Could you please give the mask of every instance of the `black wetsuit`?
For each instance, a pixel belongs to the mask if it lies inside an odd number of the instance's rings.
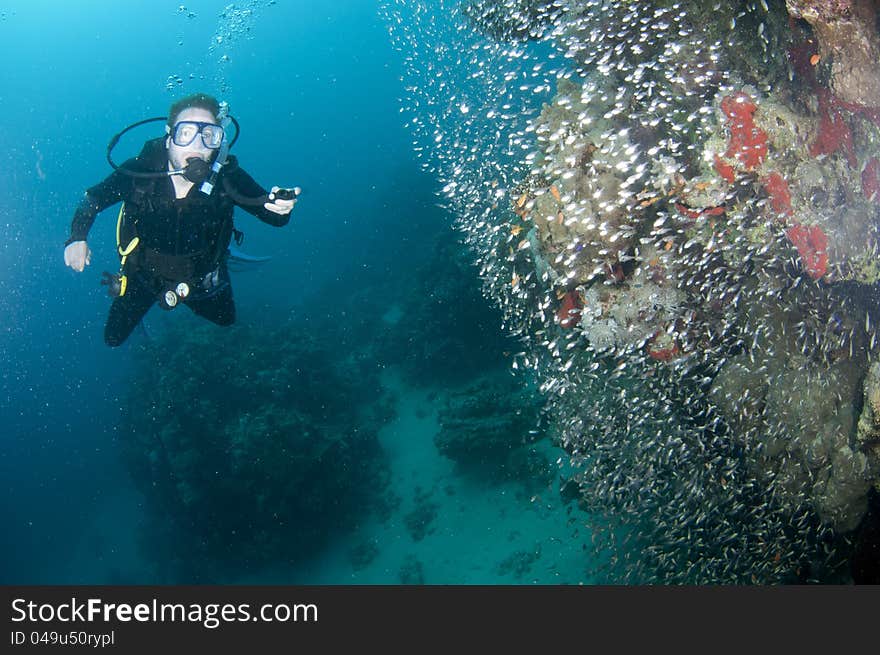
[[[138,178],[116,171],[100,183],[88,189],[73,218],[69,243],[85,240],[98,212],[124,200],[124,215],[120,232],[120,247],[125,249],[135,235],[140,242],[126,259],[123,273],[127,276],[127,290],[112,303],[105,328],[105,340],[108,345],[117,346],[124,342],[152,305],[168,290],[184,281],[192,291],[182,302],[196,313],[220,325],[229,325],[235,321],[235,310],[226,262],[233,226],[234,205],[238,205],[264,222],[278,227],[288,223],[289,215],[279,215],[265,209],[257,199],[268,193],[238,166],[234,156],[229,156],[211,195],[203,194],[196,183],[184,198],[177,200],[170,176]],[[167,171],[167,154],[163,137],[147,142],[138,156],[125,162],[122,168],[143,172]]]

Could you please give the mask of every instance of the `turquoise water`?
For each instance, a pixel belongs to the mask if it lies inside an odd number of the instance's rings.
[[[0,556],[0,581],[7,583],[138,583],[171,582],[398,583],[589,582],[583,546],[588,536],[584,520],[561,502],[553,462],[559,455],[545,439],[528,446],[552,471],[540,481],[459,470],[434,444],[447,398],[488,374],[508,375],[510,343],[501,331],[501,318],[481,300],[476,269],[448,264],[438,249],[456,249],[448,215],[436,203],[437,181],[420,168],[398,110],[403,65],[374,2],[348,0],[342,3],[279,2],[93,3],[13,2],[0,11],[0,103],[5,113],[0,125],[0,209],[4,231],[0,252],[0,474],[5,501],[0,516],[5,535]],[[159,540],[155,521],[186,515],[180,504],[168,503],[154,490],[170,483],[155,470],[145,475],[151,450],[132,448],[129,436],[150,421],[136,402],[158,394],[157,374],[186,414],[215,381],[202,380],[194,393],[186,375],[204,358],[233,357],[232,373],[246,377],[272,373],[271,359],[259,369],[247,369],[248,340],[288,325],[292,328],[272,349],[321,337],[357,411],[372,407],[381,394],[385,409],[370,424],[385,473],[367,480],[379,497],[337,517],[330,486],[316,515],[281,517],[262,532],[267,540],[291,538],[290,522],[303,521],[302,534],[320,535],[296,557],[274,558],[247,540],[238,552],[198,551],[169,566],[179,547],[258,515],[256,495],[283,494],[257,461],[250,468],[234,504],[205,523],[179,523]],[[109,350],[101,340],[109,300],[98,283],[101,270],[115,271],[113,208],[101,215],[91,231],[92,265],[80,276],[63,267],[62,252],[73,210],[83,190],[110,172],[104,155],[108,138],[133,121],[164,114],[176,96],[202,90],[227,99],[243,130],[234,150],[244,167],[263,185],[300,186],[305,191],[289,226],[277,231],[243,215],[236,222],[246,232],[245,251],[274,258],[260,270],[234,276],[240,333],[233,342],[183,312],[152,313],[123,349]],[[309,371],[310,384],[332,399],[336,378],[322,377],[321,369]],[[119,145],[119,160],[153,135],[148,126]],[[180,328],[198,330],[203,342],[178,349]],[[193,562],[215,556],[219,563],[208,575]],[[270,431],[248,433],[254,440],[278,438]],[[213,487],[207,482],[201,489],[210,506]],[[195,468],[202,450],[195,434]]]
[[[2,485],[0,583],[302,583],[341,584],[840,583],[877,581],[879,385],[877,252],[880,100],[846,84],[853,73],[877,80],[871,65],[835,66],[859,49],[826,56],[825,32],[792,15],[792,3],[545,2],[541,0],[351,0],[322,7],[299,0],[238,2],[12,3],[0,8],[0,226],[0,481]],[[121,349],[104,346],[103,327],[110,304],[100,274],[118,270],[114,206],[99,216],[89,236],[93,263],[80,275],[63,266],[63,245],[83,190],[107,176],[106,143],[127,124],[166,113],[172,101],[199,91],[227,101],[242,130],[232,152],[259,183],[303,189],[289,225],[277,230],[238,211],[243,251],[265,262],[232,275],[238,321],[222,329],[187,311],[153,309]],[[113,154],[120,162],[160,133],[155,122],[125,135]],[[860,17],[861,38],[880,44],[870,18]]]

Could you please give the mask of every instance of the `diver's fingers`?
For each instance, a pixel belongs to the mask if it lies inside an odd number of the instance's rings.
[[[282,215],[289,214],[293,207],[294,201],[290,200],[275,200],[277,201],[264,203],[264,208],[277,214]]]
[[[75,271],[82,272],[85,266],[90,263],[91,251],[83,240],[82,242],[75,242],[66,247],[64,253],[65,264],[70,267]]]

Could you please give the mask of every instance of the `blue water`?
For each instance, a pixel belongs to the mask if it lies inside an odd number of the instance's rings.
[[[133,354],[146,338],[138,331],[123,348],[111,350],[102,343],[102,329],[110,301],[98,283],[101,270],[115,271],[114,208],[101,215],[89,235],[93,264],[79,275],[63,266],[63,246],[79,195],[110,172],[104,154],[108,138],[133,121],[165,114],[170,103],[182,94],[205,90],[227,100],[243,131],[234,151],[245,169],[264,185],[299,186],[305,191],[288,226],[277,231],[245,215],[236,222],[246,232],[245,251],[274,257],[261,271],[235,277],[239,322],[258,330],[307,313],[317,301],[325,314],[361,295],[394,320],[395,298],[369,295],[390,279],[406,280],[429,254],[438,235],[449,234],[451,218],[435,205],[438,183],[420,169],[398,110],[402,66],[374,2],[317,3],[295,0],[236,4],[255,13],[236,24],[220,15],[226,2],[178,2],[64,3],[42,0],[7,3],[0,13],[0,228],[0,478],[2,482],[0,582],[36,583],[156,582],[139,534],[145,503],[119,456],[120,408],[141,381],[132,365]],[[306,582],[397,582],[399,565],[415,554],[423,562],[428,582],[521,581],[495,566],[509,552],[530,548],[565,528],[550,506],[536,509],[535,498],[517,498],[517,488],[467,483],[455,501],[517,519],[516,527],[485,516],[478,526],[456,525],[453,510],[442,509],[435,537],[415,544],[395,518],[370,532],[371,518],[358,534],[343,533],[310,562],[258,576],[261,581]],[[462,484],[430,444],[436,416],[427,392],[402,385],[391,372],[388,387],[396,390],[397,416],[379,437],[400,467],[391,476],[409,491],[415,466],[434,467],[428,487],[449,489]],[[337,554],[366,539],[385,539],[373,568],[356,568]],[[130,154],[155,133],[147,126],[120,144],[116,160]],[[545,581],[575,581],[578,576],[550,563],[532,576]],[[145,323],[148,332],[160,333],[178,318],[152,310]],[[499,555],[493,560],[471,565],[474,549]],[[449,539],[462,545],[461,562],[449,561]],[[529,534],[531,514],[549,533]],[[187,361],[159,360],[157,367],[186,367]],[[429,553],[431,547],[448,550],[444,560]],[[574,555],[569,565],[578,572],[580,564]],[[235,570],[225,580],[241,579]]]

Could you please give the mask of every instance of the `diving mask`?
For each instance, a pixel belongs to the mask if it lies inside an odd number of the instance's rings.
[[[186,147],[193,143],[197,136],[201,134],[202,142],[207,149],[218,149],[222,143],[224,136],[224,130],[222,126],[212,123],[192,121],[181,121],[176,123],[172,131],[172,140],[175,145],[181,147]]]

